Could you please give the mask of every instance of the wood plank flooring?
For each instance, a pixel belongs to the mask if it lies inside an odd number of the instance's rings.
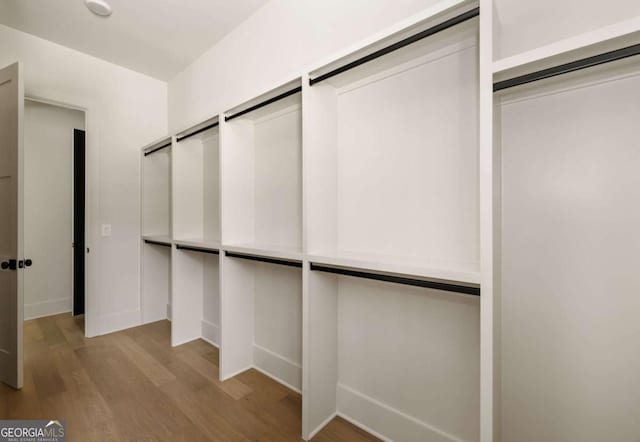
[[[68,441],[301,441],[301,396],[253,369],[223,383],[218,380],[218,350],[201,339],[172,349],[170,345],[170,325],[167,320],[91,339],[84,338],[83,321],[64,314],[25,322],[25,386],[18,392],[0,384],[0,419],[66,419]],[[313,442],[372,441],[378,440],[337,417],[314,438]]]

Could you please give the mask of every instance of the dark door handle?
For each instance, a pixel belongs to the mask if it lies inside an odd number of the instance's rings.
[[[0,264],[0,268],[4,270],[8,269],[11,270],[16,270],[17,268],[17,261],[12,259],[8,260],[10,261],[4,261],[1,263]]]
[[[33,263],[34,262],[30,259],[27,259],[24,261],[25,267],[31,267]]]

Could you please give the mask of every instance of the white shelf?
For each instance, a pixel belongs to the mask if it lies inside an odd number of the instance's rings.
[[[171,237],[166,235],[142,235],[142,239],[156,242],[169,245],[173,244],[173,241]]]
[[[188,239],[177,239],[173,241],[177,245],[200,248],[208,250],[220,250],[221,246],[220,242],[216,240],[205,239],[199,238],[192,238]]]
[[[493,60],[505,67],[521,64],[520,59],[545,57],[549,54],[566,51],[572,47],[577,48],[586,44],[592,44],[632,31],[640,14],[640,4],[635,0],[617,0],[613,3],[596,0],[583,0],[579,2],[570,1],[540,0],[533,2],[519,2],[511,0],[492,0],[493,11],[489,10],[489,5],[483,6],[483,15],[487,11],[492,20],[488,20],[486,24],[493,23],[492,29],[487,29],[491,34],[492,49],[494,53]]]
[[[221,247],[226,251],[251,255],[280,259],[299,261],[303,261],[303,254],[297,247],[289,246],[283,246],[268,244],[225,244]]]
[[[636,35],[640,30],[640,17],[635,17],[628,20],[558,41],[508,57],[493,62],[493,74],[504,74],[512,70],[538,64],[552,58],[563,56],[574,58],[580,58],[592,55],[592,50],[606,44],[619,47],[638,42],[640,36]]]
[[[480,281],[480,274],[479,265],[471,263],[467,264],[427,262],[412,258],[350,252],[335,252],[331,253],[310,254],[306,257],[311,263],[330,265],[377,272],[393,273],[416,277],[454,282],[473,285],[478,285]]]

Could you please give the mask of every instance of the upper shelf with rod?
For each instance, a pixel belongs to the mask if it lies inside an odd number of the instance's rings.
[[[496,73],[565,53],[578,52],[574,58],[582,58],[592,54],[581,52],[590,46],[624,37],[640,30],[640,3],[636,0],[617,0],[613,2],[603,2],[599,0],[584,0],[578,3],[569,1],[557,1],[515,2],[511,0],[492,0],[493,6],[492,20],[494,64],[494,69]],[[613,48],[598,48],[595,52],[604,52]],[[618,47],[627,46],[632,43],[627,41]],[[536,65],[533,70],[543,68]]]
[[[258,120],[270,114],[278,112],[278,111],[300,103],[301,81],[299,78],[288,82],[280,86],[231,109],[224,113],[224,121],[231,121],[242,117],[243,118],[253,120]]]
[[[314,70],[310,74],[308,83],[312,86],[327,82],[338,88],[358,80],[417,59],[425,55],[436,52],[439,48],[449,45],[452,40],[459,40],[461,33],[473,37],[477,31],[477,18],[480,12],[477,2],[460,1],[454,2],[448,1],[437,3],[429,12],[428,16],[418,23],[394,33]]]

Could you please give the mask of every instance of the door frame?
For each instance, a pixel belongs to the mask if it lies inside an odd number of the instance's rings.
[[[24,99],[31,101],[84,112],[85,118],[85,131],[86,135],[85,142],[85,248],[90,251],[85,253],[85,273],[84,277],[85,285],[84,291],[85,295],[85,314],[84,319],[85,337],[91,337],[99,335],[97,307],[98,303],[93,296],[95,292],[92,288],[95,273],[94,268],[96,259],[90,259],[93,240],[92,232],[96,231],[93,221],[92,213],[97,206],[97,201],[93,199],[92,189],[97,187],[98,183],[99,157],[97,153],[96,138],[90,134],[97,133],[95,129],[97,123],[94,119],[94,113],[90,110],[97,107],[91,102],[72,104],[74,97],[53,97],[32,92],[25,83]],[[72,156],[72,168],[71,172],[73,175],[73,154]],[[70,276],[73,285],[73,271]],[[73,235],[73,221],[71,227]],[[73,185],[71,192],[73,197]],[[73,145],[71,148],[73,153]]]

